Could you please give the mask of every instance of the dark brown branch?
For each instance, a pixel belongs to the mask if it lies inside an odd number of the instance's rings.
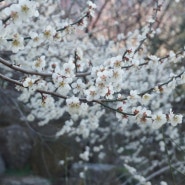
[[[67,29],[71,26],[77,25],[81,23],[82,21],[83,23],[83,19],[86,17],[89,18],[89,13],[88,11],[85,15],[78,20],[70,24],[69,25],[62,28],[55,30],[58,32],[63,31]],[[29,40],[32,38],[28,36],[29,37],[24,37],[24,40]],[[14,40],[11,38],[6,40],[10,42]]]
[[[119,109],[113,108],[106,104],[107,103],[112,102],[112,103],[114,102],[127,100],[127,98],[122,99],[118,99],[110,100],[103,99],[88,101],[87,100],[86,98],[80,98],[78,99],[82,102],[91,102],[97,103],[101,105],[105,108],[111,110],[111,111],[119,113],[125,116],[135,116],[135,114],[133,113],[129,113],[120,111]],[[37,89],[36,92],[43,94],[47,94],[53,96],[67,100],[68,96],[64,96],[59,94],[58,93],[45,90]],[[0,78],[16,85],[22,86],[23,88],[23,83],[22,83],[18,81],[5,76],[1,74],[0,73]],[[158,87],[161,87],[168,84],[169,83],[175,78],[179,78],[184,72],[183,72],[178,75],[172,78],[166,82],[159,85]],[[141,93],[137,95],[141,96],[146,93],[150,92],[154,90],[154,88],[152,88],[142,93]],[[147,116],[147,118],[152,118],[149,116]]]
[[[135,114],[131,113],[129,113],[123,112],[118,109],[113,108],[109,106],[102,102],[102,100],[94,100],[91,102],[95,102],[101,105],[107,109],[108,109],[112,111],[117,112],[125,116],[127,115],[128,116],[135,116]]]
[[[69,97],[65,96],[58,94],[58,93],[45,90],[37,89],[36,92],[38,92],[42,94],[48,94],[59,98],[66,99]],[[0,73],[0,78],[4,80],[14,84],[20,86],[24,87],[22,82],[20,82],[17,80],[12,79],[8,77],[7,77],[4,75]],[[85,99],[87,98],[79,98],[79,100],[85,102],[89,102]]]
[[[2,74],[0,74],[0,78],[11,83],[12,83],[16,85],[22,86],[23,88],[23,84],[22,83],[18,81],[7,77]]]
[[[54,92],[43,90],[39,89],[35,91],[38,92],[42,94],[46,94],[54,96],[59,98],[66,99],[67,99],[67,96],[64,96]]]
[[[87,99],[85,98],[80,98],[78,99],[82,102],[93,102],[97,103],[101,105],[107,109],[111,110],[115,112],[117,112],[121,114],[131,116],[135,116],[134,114],[130,113],[121,112],[120,110],[113,108],[109,106],[102,102],[100,101],[102,100],[97,100],[87,101]],[[47,94],[53,96],[64,99],[66,100],[68,97],[69,96],[65,96],[58,94],[58,93],[45,90],[37,89],[36,92],[43,94]],[[2,74],[0,74],[0,78],[16,85],[21,86],[23,87],[23,83],[22,83],[18,81],[5,76]]]
[[[144,62],[138,65],[138,66],[142,66],[147,65],[149,60],[152,60],[148,57],[146,57],[143,59],[147,62]],[[167,55],[158,59],[160,60],[157,62],[161,62],[165,59],[170,58],[170,57],[171,56]],[[132,64],[127,66],[122,67],[122,69],[128,69],[132,67],[134,67],[134,65]],[[125,60],[126,56],[125,56],[128,51],[129,50],[126,50],[123,55],[122,60]],[[177,56],[183,54],[183,52],[185,51],[180,51],[176,53],[176,57],[179,57]]]
[[[52,73],[36,72],[31,70],[27,70],[20,67],[12,64],[10,63],[6,60],[0,57],[0,63],[1,63],[6,66],[16,71],[17,71],[27,74],[31,75],[35,75],[45,77],[52,77]],[[91,74],[89,73],[91,72],[85,72],[83,73],[76,73],[76,77],[83,77]]]
[[[179,74],[173,77],[172,77],[167,81],[163,83],[159,83],[161,84],[157,85],[156,86],[151,88],[138,94],[138,96],[142,96],[147,93],[150,93],[155,90],[155,87],[157,86],[159,89],[173,81],[173,79],[176,79],[181,77],[181,76],[184,72],[184,71]],[[128,99],[128,97],[124,98],[114,99],[110,100],[106,99],[102,99],[99,101],[104,102],[115,102],[124,101]]]
[[[35,75],[46,77],[51,77],[52,75],[52,73],[46,73],[38,72],[40,73],[29,70],[24,69],[18,66],[14,65],[10,63],[6,60],[0,57],[0,63],[1,63],[6,66],[12,69],[26,74]]]

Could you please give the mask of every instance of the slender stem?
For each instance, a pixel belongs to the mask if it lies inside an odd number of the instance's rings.
[[[113,100],[99,99],[94,100],[90,101],[89,101],[85,98],[80,98],[78,99],[82,102],[93,102],[97,103],[101,105],[107,109],[108,109],[115,112],[122,114],[122,115],[135,116],[135,114],[131,113],[123,112],[118,109],[114,108],[111,107],[104,103],[108,102],[106,103],[110,102],[123,101],[123,98],[122,100],[118,99]],[[67,96],[66,96],[59,94],[55,92],[39,89],[37,89],[36,92],[38,92],[42,94],[48,94],[59,98],[66,99],[69,97]],[[22,83],[18,81],[5,76],[2,74],[0,74],[0,78],[5,80],[16,85],[21,86],[23,87],[23,83]],[[169,83],[171,81],[173,80],[171,78],[168,82]],[[149,116],[147,116],[147,118],[152,118]],[[167,83],[163,83],[162,85],[163,85]],[[177,75],[179,76],[182,74]]]
[[[14,84],[17,85],[22,86],[23,88],[23,84],[22,83],[18,81],[7,77],[1,74],[0,73],[0,78],[4,80]]]
[[[52,73],[38,72],[30,70],[27,70],[20,67],[12,64],[6,60],[0,57],[0,63],[1,63],[6,66],[16,71],[17,71],[27,74],[31,75],[35,75],[45,77],[52,77]],[[85,72],[83,73],[76,73],[76,77],[83,77],[91,74],[89,73],[91,72]]]
[[[158,88],[160,88],[168,84],[174,80],[172,79],[176,79],[180,77],[181,77],[181,76],[184,72],[185,71],[182,72],[177,75],[170,78],[169,80],[158,85],[157,84]],[[110,99],[102,99],[101,102],[115,102],[124,101],[128,99],[128,97],[124,98],[114,99],[108,100]],[[147,93],[150,93],[155,90],[155,87],[153,87],[151,88],[146,90],[140,93],[138,93],[138,96],[142,96]]]
[[[76,21],[70,24],[69,25],[62,28],[57,29],[56,31],[58,32],[63,31],[67,29],[71,26],[73,26],[77,24],[80,24],[86,16],[88,19],[89,15],[89,13],[88,11],[85,15]],[[27,36],[28,37],[24,37],[24,40],[28,40],[33,39],[31,37]],[[7,39],[5,39],[9,42],[13,41],[13,39],[11,38]],[[10,19],[10,17],[7,17],[7,19]]]
[[[93,102],[95,102],[110,110],[116,112],[120,113],[121,114],[131,116],[135,116],[135,114],[131,113],[124,112],[120,111],[117,109],[111,107],[101,102],[101,100],[93,100]]]
[[[160,10],[160,5],[158,4],[158,0],[156,2],[156,8],[153,10],[155,11],[153,16],[154,22],[150,23],[149,26],[149,31],[148,33],[149,35],[152,30],[152,27],[156,21],[157,17],[158,10],[159,12]],[[134,54],[136,54],[141,48],[141,47],[147,39],[149,37],[147,37],[142,40],[140,42],[139,46],[135,49]]]
[[[111,107],[101,102],[101,100],[97,100],[87,101],[87,99],[85,98],[80,98],[78,99],[82,102],[94,102],[99,104],[106,108],[116,112],[120,113],[124,115],[133,116],[135,116],[135,114],[130,113],[122,112],[117,109]],[[45,90],[39,89],[37,89],[36,92],[38,92],[42,94],[46,94],[54,96],[59,98],[66,99],[69,97],[62,95],[55,92]],[[0,78],[1,78],[7,81],[16,85],[21,86],[23,87],[23,83],[22,83],[18,81],[5,76],[1,74],[0,73]]]

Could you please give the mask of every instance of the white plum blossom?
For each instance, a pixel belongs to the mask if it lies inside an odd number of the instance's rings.
[[[97,74],[97,81],[100,80],[101,81],[106,85],[108,85],[110,83],[109,80],[112,74],[112,71],[108,70],[104,70],[102,71],[98,71]]]
[[[176,55],[175,52],[171,50],[169,53],[169,57],[173,59],[177,56]]]
[[[166,115],[160,112],[159,113],[152,115],[152,120],[153,120],[152,124],[152,128],[154,129],[158,129],[167,122]]]
[[[148,104],[152,97],[152,95],[147,93],[145,94],[141,97],[141,104],[146,105]]]
[[[12,4],[12,5],[4,10],[5,15],[10,16],[13,22],[17,25],[21,24],[22,22],[21,16],[20,16],[19,12],[20,8],[18,4]]]
[[[116,68],[120,69],[122,69],[120,68],[124,66],[124,64],[120,55],[119,56],[111,58],[110,60],[111,64],[110,64],[114,69],[118,69]]]
[[[159,60],[160,59],[156,56],[154,55],[150,55],[152,56],[149,56],[149,58],[153,63],[157,63]]]
[[[22,91],[24,92],[18,97],[18,100],[23,102],[26,103],[29,101],[30,97],[31,93],[30,95],[30,90],[29,89],[25,89],[25,87]],[[31,120],[34,118],[31,116]],[[30,116],[28,116],[28,120],[30,117]],[[34,115],[32,113],[33,117]]]
[[[94,17],[95,13],[94,14],[94,9],[98,8],[97,7],[96,4],[95,4],[91,1],[87,1],[88,9],[89,7],[89,12],[90,16]]]
[[[12,42],[10,42],[11,46],[10,44],[10,49],[15,53],[16,53],[20,50],[24,49],[24,39],[21,35],[17,34],[14,34],[12,40]]]
[[[128,104],[125,102],[120,102],[118,103],[117,104],[117,110],[120,112],[116,112],[116,116],[119,121],[126,123],[128,122],[128,116],[124,114],[118,113],[121,112],[127,112],[128,108]]]
[[[113,99],[113,98],[114,92],[115,94],[114,87],[112,86],[108,86],[106,91],[105,98],[108,99]]]
[[[88,147],[87,146],[84,152],[80,154],[80,158],[85,161],[89,161],[90,152],[90,148]]]
[[[67,97],[66,104],[67,105],[66,109],[69,113],[69,114],[73,116],[74,115],[78,115],[83,114],[83,112],[86,108],[87,110],[87,104],[85,103],[81,103],[79,99],[79,98],[72,96],[74,97],[68,98]]]
[[[98,94],[98,90],[95,86],[91,86],[86,90],[84,91],[86,92],[84,92],[86,96],[86,98],[88,101],[92,101],[92,100],[100,98],[100,95]]]
[[[102,80],[98,78],[96,81],[96,85],[98,94],[102,96],[106,96],[105,95],[107,92],[107,87],[108,87]]]
[[[64,160],[60,160],[58,164],[62,166],[66,163],[65,162]]]
[[[78,57],[80,61],[81,60],[83,59],[83,52],[82,48],[78,47],[77,46],[76,53]]]
[[[121,146],[117,151],[119,154],[123,152],[124,150],[123,146],[122,148]]]
[[[31,17],[38,17],[39,15],[37,8],[36,10],[37,4],[37,3],[33,1],[21,0],[19,0],[19,3],[17,4],[12,4],[8,9],[7,7],[4,11],[5,14],[10,16],[14,23],[19,25],[20,24],[21,24],[23,20],[26,20]]]
[[[71,81],[71,78],[59,77],[57,81],[57,83],[55,83],[55,87],[57,88],[57,92],[58,92],[63,95],[67,95],[71,89],[70,85],[68,84],[71,83],[72,79]]]
[[[73,89],[73,93],[75,94],[80,93],[81,95],[86,86],[82,81],[82,79],[79,79],[75,82],[71,84],[73,85],[71,85]]]
[[[169,122],[170,122],[172,126],[176,126],[178,124],[182,123],[182,120],[183,116],[181,115],[175,115],[172,111],[171,109],[170,111],[169,118]]]
[[[138,125],[142,126],[146,127],[144,126],[148,126],[150,125],[152,121],[151,120],[151,111],[146,109],[147,108],[143,108],[140,106],[138,107],[134,107],[133,106],[132,111],[135,116],[136,122],[137,120]]]
[[[85,179],[85,172],[80,172],[79,174],[80,178]]]
[[[63,129],[61,129],[56,133],[56,137],[58,137],[66,133],[68,133],[72,130],[73,122],[72,120],[68,120],[64,123],[66,124],[61,128]]]
[[[33,1],[21,0],[19,0],[20,11],[19,12],[21,18],[25,18],[23,19],[29,18],[35,16],[33,17],[38,17],[39,15],[39,13],[37,9],[36,10],[37,4],[37,3]]]
[[[57,92],[61,93],[63,95],[67,95],[70,90],[71,90],[70,83],[72,82],[72,78],[68,78],[62,75],[63,74],[53,73],[52,76],[53,81],[57,90]]]
[[[145,110],[140,111],[136,116],[137,123],[141,126],[146,126],[151,124],[152,122],[151,118],[149,118],[151,115],[151,111],[147,110],[143,109]]]
[[[39,34],[35,32],[30,32],[29,34],[31,38],[31,39],[28,44],[28,47],[36,47],[40,45],[43,41],[41,38],[41,35],[37,35]]]
[[[35,81],[35,80],[29,77],[28,77],[24,80],[23,85],[25,87],[32,87],[34,85]]]
[[[129,97],[128,95],[128,100],[134,104],[135,103],[137,103],[140,98],[140,96],[138,94],[137,90],[131,90],[130,93]]]
[[[52,41],[53,40],[56,33],[56,31],[52,26],[48,25],[43,32],[42,37],[44,40],[48,41]]]
[[[27,117],[27,120],[31,122],[35,120],[35,116],[33,114],[29,114]]]
[[[68,63],[64,63],[63,67],[62,68],[62,72],[60,72],[64,74],[64,76],[69,77],[71,78],[75,76],[74,71],[75,67],[74,63],[70,60]]]
[[[84,138],[88,138],[90,133],[90,129],[88,125],[89,123],[88,124],[87,120],[83,120],[79,123],[81,124],[79,125],[76,131],[77,134],[82,136]]]
[[[38,71],[42,71],[46,65],[45,56],[44,55],[36,59],[33,63],[33,64],[32,68],[37,70]]]
[[[97,8],[96,4],[91,1],[87,1],[87,5],[93,9],[96,9]]]
[[[123,70],[121,68],[117,68],[113,70],[112,73],[111,78],[110,79],[113,84],[114,87],[116,85],[114,84],[119,84],[123,79]]]
[[[104,148],[104,146],[102,145],[98,146],[94,146],[93,149],[94,152],[98,152]]]
[[[160,185],[168,185],[167,182],[163,181],[162,182],[161,180]]]

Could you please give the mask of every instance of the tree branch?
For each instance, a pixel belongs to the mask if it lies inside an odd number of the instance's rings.
[[[16,85],[22,86],[23,88],[23,84],[22,83],[18,81],[7,77],[2,74],[0,74],[0,78],[11,83],[12,83]]]
[[[0,63],[1,63],[6,66],[16,71],[17,71],[27,74],[31,75],[35,75],[45,77],[52,77],[52,73],[36,72],[37,71],[27,70],[22,68],[18,66],[14,65],[10,63],[6,60],[0,57]],[[91,72],[85,72],[83,73],[76,73],[76,77],[83,77],[91,74],[89,73]]]

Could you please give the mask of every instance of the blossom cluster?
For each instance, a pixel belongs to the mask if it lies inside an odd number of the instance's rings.
[[[102,36],[96,35],[88,31],[93,17],[96,17],[96,11],[97,6],[91,1],[87,1],[85,9],[78,18],[72,19],[65,18],[65,12],[59,11],[58,5],[51,8],[54,3],[37,0],[19,0],[14,3],[7,1],[9,4],[5,9],[1,11],[0,32],[0,48],[4,50],[10,50],[12,53],[8,60],[0,58],[0,63],[4,71],[9,72],[17,72],[24,74],[17,79],[8,78],[4,72],[1,77],[6,80],[16,84],[16,89],[20,91],[20,95],[19,100],[27,104],[30,109],[30,113],[27,117],[28,121],[37,122],[41,126],[43,126],[52,120],[62,118],[66,112],[71,118],[65,121],[61,128],[56,134],[57,138],[65,134],[70,136],[74,136],[76,141],[80,142],[84,140],[89,140],[90,145],[95,147],[85,146],[85,150],[79,154],[79,159],[85,162],[89,161],[93,154],[97,155],[100,160],[104,159],[106,155],[105,148],[101,143],[105,142],[107,138],[119,136],[132,140],[132,134],[137,137],[143,133],[156,134],[155,140],[159,142],[160,150],[165,151],[165,144],[160,133],[160,128],[166,128],[166,136],[168,132],[174,139],[177,135],[176,127],[183,122],[183,116],[178,112],[172,108],[172,103],[181,101],[181,97],[175,94],[176,87],[184,86],[185,80],[185,67],[182,65],[184,60],[185,54],[184,48],[179,52],[171,51],[162,56],[150,52],[150,39],[161,32],[153,26],[157,21],[157,17],[160,7],[157,0],[152,15],[142,29],[126,33],[120,33],[117,38],[112,40]],[[115,151],[119,154],[124,166],[139,182],[143,183],[147,180],[136,173],[134,169],[125,164],[128,162],[141,162],[142,158],[137,157],[141,150],[140,143],[135,142],[131,142],[126,139],[124,140],[130,144],[125,147],[114,145]],[[124,153],[124,151],[137,150],[133,158]],[[147,142],[143,136],[141,143]],[[151,167],[155,168],[157,164],[153,163]],[[134,128],[138,126],[139,130]]]
[[[7,35],[2,34],[2,39],[7,41],[10,49],[15,53],[20,50],[24,50],[16,56],[23,55],[29,50],[30,52],[25,60],[34,58],[33,53],[38,49],[37,53],[43,53],[43,49],[39,46],[46,40],[46,47],[49,47],[49,53],[44,55],[39,56],[31,62],[25,62],[24,57],[15,63],[21,63],[21,67],[29,68],[39,72],[46,72],[52,76],[52,82],[45,81],[36,76],[23,78],[23,87],[28,88],[31,93],[27,93],[27,99],[33,95],[33,91],[43,87],[45,91],[54,91],[65,97],[67,106],[66,110],[73,118],[81,116],[88,108],[87,103],[79,102],[83,99],[88,102],[98,101],[101,105],[110,107],[115,106],[114,110],[119,121],[126,123],[130,120],[136,122],[140,125],[150,125],[154,128],[159,128],[166,123],[169,122],[174,126],[182,122],[182,116],[173,114],[173,112],[168,113],[162,113],[160,105],[165,101],[168,101],[168,98],[176,86],[184,83],[184,74],[182,69],[180,75],[166,76],[162,74],[162,70],[169,65],[165,63],[176,63],[184,58],[184,52],[176,56],[175,52],[170,51],[169,56],[165,58],[161,63],[161,58],[151,55],[147,55],[147,48],[143,48],[142,54],[136,52],[141,42],[146,36],[149,31],[149,27],[145,27],[139,36],[137,29],[133,34],[129,33],[127,41],[129,49],[122,49],[122,56],[120,51],[117,56],[115,52],[112,48],[116,46],[111,43],[107,49],[112,55],[116,56],[111,57],[106,56],[100,60],[98,55],[94,55],[92,66],[88,62],[89,59],[84,56],[85,48],[76,47],[74,57],[70,56],[67,62],[61,65],[60,60],[53,56],[60,56],[62,52],[56,53],[55,49],[62,39],[68,39],[66,33],[70,33],[69,29],[73,28],[73,24],[67,24],[62,28],[57,30],[50,25],[46,27],[42,33],[37,33],[31,30],[26,48],[24,45],[24,37],[20,33],[16,32],[11,39],[7,39],[10,33],[11,25],[17,24],[32,17],[39,17],[38,8],[38,2],[21,0],[2,11],[5,15],[11,17],[9,25],[3,29]],[[94,14],[93,11],[97,6],[90,1],[87,2],[88,7],[86,11],[88,13],[83,13],[85,19]],[[77,76],[78,72],[82,72],[87,69],[92,71],[84,77],[87,78],[86,82]],[[74,26],[81,26],[83,19],[82,17]],[[65,48],[70,44],[72,40],[65,40]],[[48,42],[56,40],[54,38],[59,38],[55,44]],[[150,76],[146,71],[152,68]],[[130,40],[136,39],[132,46]],[[68,49],[63,49],[64,54],[68,52]],[[146,55],[148,57],[147,61],[142,57]],[[149,79],[154,75],[157,79]],[[147,111],[147,106],[153,107]],[[53,60],[48,64],[49,58]],[[45,19],[41,15],[40,20]],[[161,71],[161,75],[155,76]],[[158,99],[159,93],[162,98]],[[81,99],[76,97],[74,96],[81,96]],[[37,24],[42,24],[39,20]],[[14,57],[15,62],[18,58]],[[74,44],[80,45],[79,42]],[[159,84],[157,87],[156,82]],[[105,100],[106,106],[104,105]]]

